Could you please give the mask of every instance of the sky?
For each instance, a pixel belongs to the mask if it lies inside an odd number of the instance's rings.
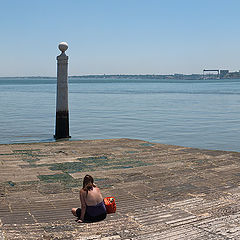
[[[66,53],[69,57],[69,75],[108,74],[168,74],[181,73],[185,74],[202,73],[202,69],[227,69],[234,71],[240,71],[240,0],[234,0],[66,0],[0,0],[0,41],[1,45],[0,70],[0,77],[15,76],[56,76],[56,56],[60,54],[58,44],[63,41],[68,42],[69,48]]]

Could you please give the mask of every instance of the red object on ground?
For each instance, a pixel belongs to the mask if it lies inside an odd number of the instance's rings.
[[[107,213],[108,214],[117,212],[116,211],[116,207],[115,198],[113,197],[106,197],[105,199],[104,197],[104,202],[106,207]]]

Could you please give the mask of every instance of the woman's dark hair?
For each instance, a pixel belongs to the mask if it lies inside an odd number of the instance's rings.
[[[94,187],[95,187],[94,181],[92,176],[88,175],[86,175],[83,180],[83,189],[88,192],[90,190]]]

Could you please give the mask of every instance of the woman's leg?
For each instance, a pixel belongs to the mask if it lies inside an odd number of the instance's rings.
[[[77,221],[76,219],[77,222],[82,222],[82,220],[80,220],[81,214],[81,209],[79,208],[72,208],[72,214],[77,217]]]
[[[77,214],[77,209],[79,212],[78,208],[72,208],[72,210],[71,211],[74,216],[78,217]]]

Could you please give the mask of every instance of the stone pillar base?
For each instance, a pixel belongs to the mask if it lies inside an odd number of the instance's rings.
[[[56,114],[56,128],[54,137],[55,139],[66,138],[71,138],[71,136],[69,134],[69,115],[68,111],[58,111]]]

